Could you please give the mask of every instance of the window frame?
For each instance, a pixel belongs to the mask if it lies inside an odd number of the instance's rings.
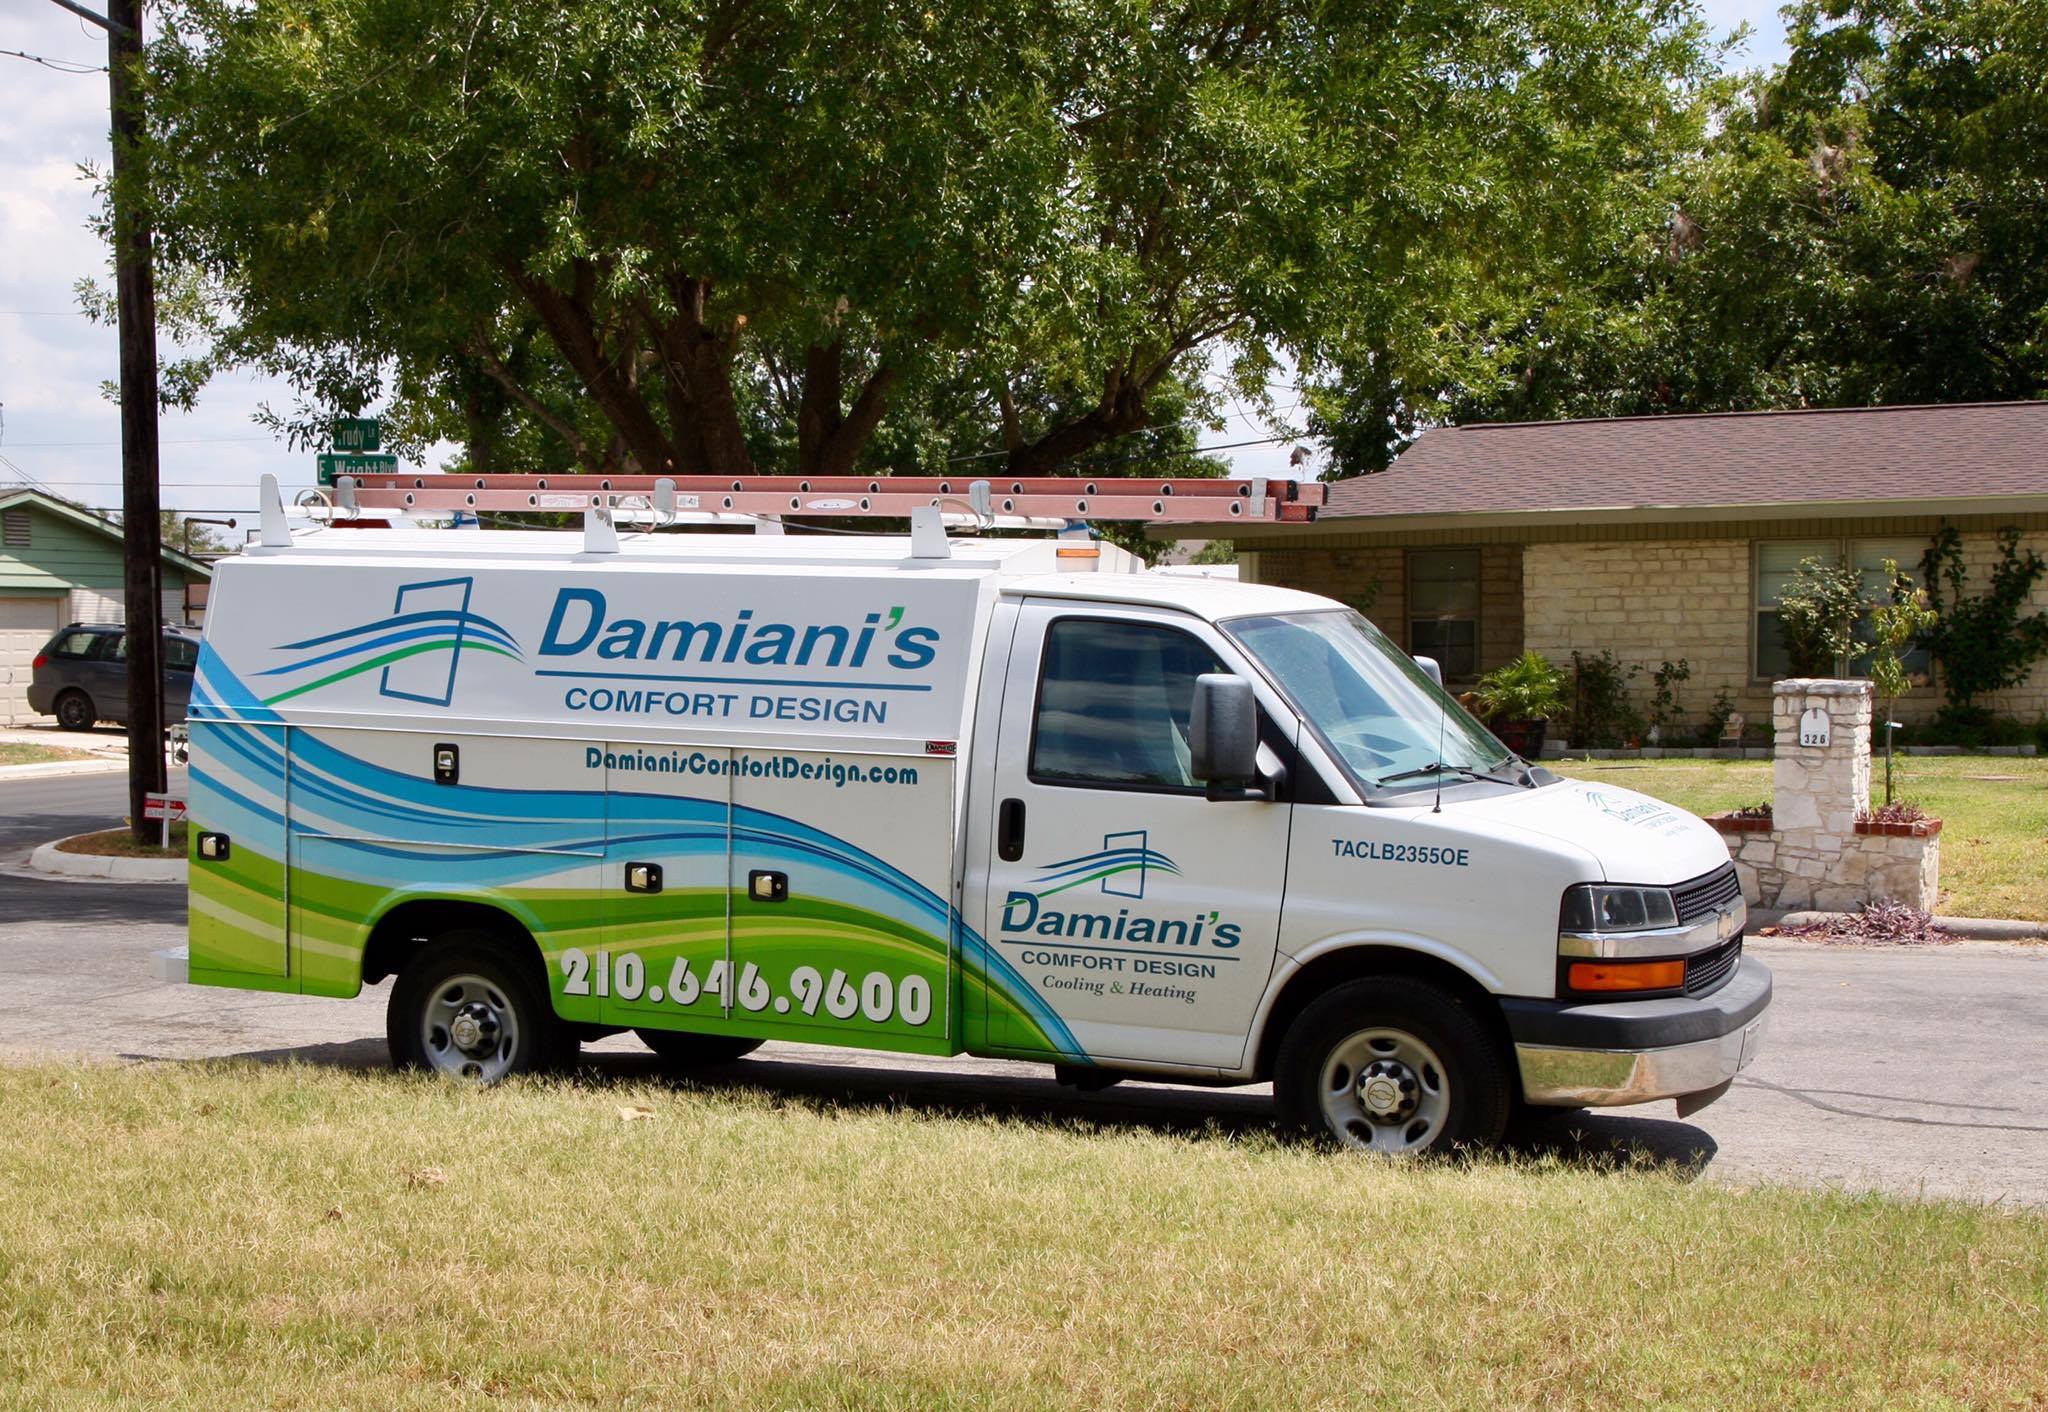
[[[1767,686],[1778,679],[1759,673],[1759,663],[1761,616],[1768,612],[1775,618],[1776,605],[1761,602],[1761,567],[1762,551],[1766,545],[1827,545],[1837,566],[1862,572],[1855,564],[1858,545],[1896,544],[1916,538],[1911,535],[1863,535],[1858,536],[1757,538],[1750,541],[1750,555],[1747,620],[1749,625],[1748,680],[1751,687]],[[1899,566],[1919,583],[1919,561],[1916,557],[1910,564],[1902,561]],[[1917,672],[1925,675],[1930,686],[1935,682],[1935,665],[1930,658]],[[1902,655],[1909,661],[1908,672],[1918,674],[1910,662],[1915,648]],[[1852,670],[1860,657],[1867,658],[1867,652],[1851,657]],[[1861,624],[1867,614],[1857,620]]]
[[[1048,649],[1052,636],[1062,624],[1070,622],[1101,623],[1178,634],[1196,643],[1220,665],[1223,673],[1243,677],[1218,650],[1216,643],[1209,642],[1187,627],[1145,618],[1090,612],[1059,613],[1046,622],[1038,644],[1038,660],[1031,712],[1031,729],[1024,766],[1024,777],[1036,787],[1156,794],[1178,797],[1206,797],[1206,783],[1178,786],[1132,781],[1083,780],[1041,775],[1035,767],[1043,717],[1043,705],[1050,655]],[[1259,706],[1262,741],[1265,737],[1265,710]]]
[[[1415,640],[1415,565],[1419,555],[1471,555],[1473,600],[1470,621],[1472,625],[1472,668],[1470,672],[1454,672],[1446,662],[1438,661],[1446,682],[1476,682],[1483,673],[1481,658],[1484,636],[1483,545],[1434,545],[1407,548],[1403,555],[1402,648],[1412,655],[1418,652]],[[1464,622],[1468,619],[1439,617],[1428,621],[1441,622]]]

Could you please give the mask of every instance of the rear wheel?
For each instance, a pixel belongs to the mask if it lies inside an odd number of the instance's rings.
[[[1505,1063],[1484,1026],[1463,1001],[1439,987],[1407,976],[1358,979],[1338,986],[1310,1004],[1290,1027],[1277,1056],[1274,1081],[1276,1102],[1284,1123],[1346,1147],[1400,1157],[1498,1141],[1506,1126],[1510,1087]]]
[[[491,1084],[513,1075],[557,1066],[573,1053],[574,1043],[551,1009],[544,984],[511,954],[506,940],[487,932],[460,929],[434,939],[397,975],[387,1010],[387,1034],[394,1062],[401,1068],[422,1068],[475,1083]]]
[[[759,1048],[763,1041],[758,1039],[654,1029],[638,1029],[634,1031],[647,1047],[669,1064],[681,1067],[705,1067],[733,1061]]]
[[[82,690],[72,689],[61,694],[54,703],[54,713],[60,728],[67,731],[80,732],[90,730],[97,721],[96,708],[90,698]]]

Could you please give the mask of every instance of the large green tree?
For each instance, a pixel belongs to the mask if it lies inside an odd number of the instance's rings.
[[[1539,265],[1604,202],[1616,166],[1655,148],[1702,78],[1701,34],[1688,0],[1510,0],[1478,7],[1461,0],[925,0],[172,0],[149,58],[161,248],[179,276],[217,295],[205,325],[213,363],[252,363],[290,377],[304,399],[294,421],[310,436],[328,415],[394,399],[402,447],[452,435],[477,469],[673,469],[684,474],[927,468],[969,455],[1010,473],[1185,459],[1214,399],[1204,384],[1221,367],[1254,399],[1280,356],[1314,368],[1386,329],[1444,329],[1447,306]]]
[[[1532,283],[1519,298],[1498,288],[1473,302],[1455,340],[1463,356],[1435,363],[1356,355],[1318,390],[1317,409],[1350,470],[1377,470],[1408,434],[1432,421],[1496,420],[2022,398],[2048,396],[2048,8],[2034,0],[1826,0],[1793,10],[1791,58],[1775,70],[1729,84],[1717,96],[1712,135],[1696,151],[1609,189],[1616,198],[1557,277]]]

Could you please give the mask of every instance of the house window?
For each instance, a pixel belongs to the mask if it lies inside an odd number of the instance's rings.
[[[1881,596],[1886,589],[1883,565],[1887,559],[1895,560],[1900,570],[1917,581],[1926,541],[1910,539],[1765,541],[1756,544],[1754,561],[1755,609],[1754,670],[1757,681],[1777,680],[1791,674],[1790,658],[1781,640],[1778,621],[1778,596],[1795,581],[1800,564],[1809,557],[1831,565],[1847,564],[1858,571],[1865,600]],[[1903,656],[1908,673],[1924,678],[1931,670],[1929,654],[1924,648],[1913,648]],[[1867,613],[1856,624],[1855,635],[1858,642],[1871,643],[1874,631]],[[1860,675],[1868,672],[1869,658],[1866,652],[1851,659],[1850,671]]]
[[[1899,571],[1917,583],[1923,579],[1921,560],[1929,545],[1925,539],[1885,540],[1851,540],[1848,545],[1848,563],[1859,572],[1863,597],[1867,601],[1883,601],[1890,591],[1884,568],[1886,560],[1894,561]],[[1902,655],[1902,662],[1911,678],[1925,679],[1931,674],[1931,654],[1923,647],[1914,647]],[[1875,643],[1874,626],[1868,613],[1860,617],[1855,630],[1856,641],[1866,644]],[[1857,675],[1868,675],[1871,655],[1866,651],[1851,659],[1851,671]]]
[[[28,548],[31,544],[31,523],[29,510],[23,508],[13,508],[0,513],[0,545],[9,548]]]
[[[1448,680],[1474,679],[1478,673],[1480,554],[1477,548],[1450,549],[1410,550],[1407,556],[1407,592],[1408,648],[1411,653],[1436,659]]]

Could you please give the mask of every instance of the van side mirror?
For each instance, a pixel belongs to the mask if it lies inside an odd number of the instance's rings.
[[[1257,785],[1257,708],[1251,682],[1232,674],[1214,673],[1197,676],[1190,726],[1191,773],[1209,787],[1211,798],[1238,797],[1227,791]]]
[[[1425,674],[1439,687],[1443,687],[1444,679],[1440,664],[1435,658],[1418,655],[1413,659]]]

